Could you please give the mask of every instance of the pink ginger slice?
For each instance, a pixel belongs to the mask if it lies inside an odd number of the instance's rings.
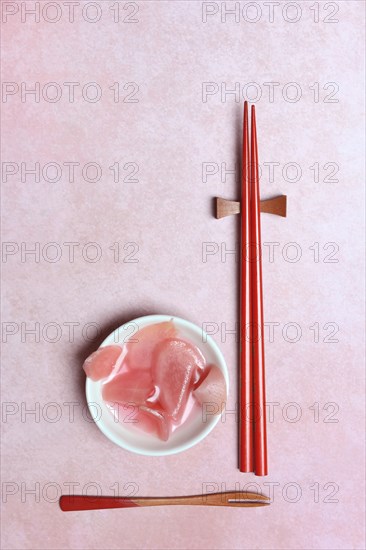
[[[172,321],[168,321],[147,326],[139,331],[130,338],[136,341],[127,342],[127,362],[131,369],[135,368],[149,370],[152,366],[152,360],[154,351],[157,345],[163,340],[175,337],[176,333],[175,327]]]
[[[100,380],[110,375],[116,363],[123,351],[121,347],[117,345],[108,345],[100,348],[90,355],[84,362],[83,367],[87,377],[91,378],[94,382]]]
[[[150,373],[146,371],[138,370],[133,370],[135,371],[122,372],[113,377],[109,382],[103,384],[102,391],[103,400],[113,403],[129,403],[140,404],[144,403],[147,398],[153,394],[155,389]]]
[[[163,441],[167,441],[171,432],[171,424],[165,412],[145,405],[140,405],[137,412],[136,416],[137,422],[135,426],[144,431],[148,433],[157,437]]]
[[[227,394],[227,390],[224,376],[221,370],[215,365],[209,365],[207,368],[209,369],[208,373],[204,373],[201,383],[194,389],[193,394],[200,404],[215,404],[215,411],[217,407],[217,414],[221,413],[222,407],[226,403]]]
[[[179,422],[183,415],[191,391],[193,387],[198,369],[204,370],[205,360],[199,349],[195,346],[183,340],[177,339],[170,339],[163,342],[158,346],[154,355],[153,362],[152,376],[155,384],[160,388],[159,400],[163,408],[174,421]]]
[[[135,405],[127,403],[125,404],[114,404],[111,409],[117,419],[128,426],[131,425],[147,433],[164,441],[167,441],[171,432],[171,421],[164,411],[158,406],[145,404],[143,405]]]

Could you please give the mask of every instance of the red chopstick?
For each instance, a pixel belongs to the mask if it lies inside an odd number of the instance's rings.
[[[257,139],[255,107],[251,107],[251,156],[250,179],[251,186],[250,209],[250,222],[251,248],[256,256],[252,258],[250,280],[251,286],[252,338],[253,400],[254,440],[254,474],[262,476],[268,474],[267,454],[266,421],[265,394],[265,373],[264,340],[263,299],[262,274],[261,245],[260,200]]]
[[[265,391],[265,382],[263,304],[261,246],[260,203],[258,158],[255,107],[251,108],[251,139],[249,144],[248,103],[244,102],[241,196],[241,263],[240,286],[241,295],[240,312],[241,342],[240,355],[240,389],[239,468],[241,472],[253,472],[257,475],[268,475],[267,457]]]
[[[250,208],[249,137],[248,110],[248,103],[244,102],[243,130],[242,167],[241,192],[241,262],[240,285],[241,294],[240,315],[240,325],[241,329],[240,340],[240,379],[239,383],[240,411],[239,440],[239,468],[241,472],[253,472],[254,465],[253,444],[253,394],[251,328],[251,288],[250,284],[251,266],[250,259],[251,245],[249,216]]]

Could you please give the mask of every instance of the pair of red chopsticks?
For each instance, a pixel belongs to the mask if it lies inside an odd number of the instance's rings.
[[[248,103],[244,102],[242,166],[241,215],[241,271],[240,280],[241,302],[240,310],[241,320],[240,325],[241,329],[240,372],[240,394],[239,467],[241,472],[253,472],[257,475],[268,475],[267,458],[265,391],[265,384],[262,277],[261,248],[260,203],[258,158],[255,107],[251,106],[251,130],[249,143]]]

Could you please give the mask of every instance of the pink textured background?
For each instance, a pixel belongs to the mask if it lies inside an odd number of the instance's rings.
[[[364,548],[363,359],[363,189],[362,155],[364,2],[338,2],[337,24],[323,22],[332,9],[320,2],[320,21],[316,23],[309,3],[301,1],[302,17],[297,23],[285,22],[280,5],[271,24],[266,6],[257,2],[264,14],[258,23],[220,19],[220,12],[203,23],[201,2],[138,2],[138,23],[114,23],[109,2],[98,2],[103,16],[94,25],[81,18],[82,1],[71,24],[65,8],[58,23],[22,21],[18,12],[2,24],[3,82],[32,83],[65,82],[98,82],[104,94],[96,104],[83,100],[77,88],[74,104],[63,98],[56,103],[10,96],[2,105],[3,163],[98,162],[104,171],[100,182],[86,182],[78,171],[72,184],[65,171],[59,183],[35,182],[31,175],[22,183],[19,173],[2,182],[3,241],[30,246],[55,242],[61,246],[63,256],[55,263],[27,256],[23,263],[20,253],[3,257],[3,359],[1,368],[3,409],[2,428],[2,544],[5,549],[199,548],[338,549]],[[227,359],[231,381],[230,411],[235,406],[237,357],[236,337],[223,329],[234,329],[237,312],[236,264],[233,255],[202,257],[203,243],[216,243],[221,252],[235,247],[238,223],[232,217],[217,222],[212,215],[212,196],[238,197],[233,175],[222,184],[219,174],[202,181],[202,162],[213,162],[233,168],[240,136],[241,105],[232,94],[222,102],[218,93],[202,103],[202,82],[227,83],[227,88],[256,81],[263,93],[257,105],[260,162],[280,162],[272,183],[265,170],[262,179],[262,197],[286,192],[289,203],[288,219],[262,216],[263,242],[278,242],[274,262],[268,261],[268,245],[263,260],[266,321],[278,323],[273,342],[267,342],[267,399],[274,404],[274,419],[268,426],[270,475],[265,479],[239,473],[236,466],[236,422],[229,414],[201,444],[180,455],[164,458],[135,456],[110,443],[81,413],[85,404],[81,362],[106,334],[125,321],[147,313],[171,313],[201,324],[211,322],[219,329],[214,336]],[[78,492],[97,483],[104,494],[130,494],[132,485],[140,495],[200,494],[206,482],[227,490],[253,482],[268,495],[270,482],[276,483],[273,504],[267,509],[168,508],[63,514],[54,500],[74,482]],[[117,82],[139,84],[138,103],[115,103],[109,86]],[[114,182],[109,168],[115,161],[139,164],[138,182]],[[92,240],[102,248],[102,258],[94,264],[83,259],[80,249]],[[288,161],[300,164],[303,177],[297,182],[286,181],[281,170]],[[298,102],[285,101],[280,90],[289,82],[297,82],[303,93]],[[296,343],[287,342],[281,331],[287,323],[298,323],[303,334]],[[302,253],[298,262],[285,261],[280,251],[290,242],[296,242]],[[138,243],[137,263],[124,263],[127,242]],[[82,329],[89,323],[97,323],[101,333],[88,342]],[[322,89],[329,81],[339,85],[335,103],[323,102],[333,88]],[[80,242],[73,264],[68,260],[65,242]],[[336,182],[324,181],[331,162],[339,164]],[[339,247],[333,263],[323,261],[333,248],[322,248],[331,241]],[[119,241],[122,255],[117,263],[109,247]],[[272,103],[265,82],[278,82]],[[39,322],[40,338],[23,333]],[[320,163],[320,181],[316,183],[310,166]],[[320,101],[314,101],[313,82],[320,82]],[[77,402],[73,422],[68,413],[67,402]],[[24,407],[40,409],[40,418],[24,413]],[[339,326],[334,342],[325,342],[335,324]],[[51,423],[56,409],[47,404],[58,403],[61,419]],[[318,263],[310,247],[317,242],[321,250]],[[320,323],[319,342],[314,341],[313,323]],[[66,323],[75,323],[75,337],[70,338]],[[49,322],[61,332],[56,343]],[[319,422],[314,420],[314,403],[319,403]],[[123,17],[133,9],[120,4]]]

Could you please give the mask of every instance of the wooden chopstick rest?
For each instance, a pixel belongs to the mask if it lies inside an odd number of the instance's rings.
[[[267,213],[284,217],[286,217],[287,213],[287,195],[280,195],[273,198],[260,201],[260,209],[261,213]],[[230,215],[239,214],[240,212],[240,201],[233,201],[217,197],[216,198],[216,218],[219,219]]]

